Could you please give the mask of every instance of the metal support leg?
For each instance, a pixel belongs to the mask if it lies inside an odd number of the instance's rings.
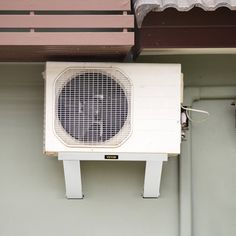
[[[160,193],[159,188],[160,190],[160,185],[162,169],[163,161],[146,161],[145,173],[144,186],[144,190],[143,197],[146,198],[156,198],[158,197]]]
[[[104,160],[104,153],[86,153],[58,152],[58,159],[63,161],[65,181],[66,190],[66,194],[67,198],[75,198],[82,199],[83,197],[82,190],[82,186],[80,164],[80,160]],[[159,195],[159,191],[161,178],[162,168],[163,161],[168,161],[168,154],[144,154],[140,155],[132,154],[128,155],[121,155],[119,160],[132,161],[136,160],[137,161],[146,161],[145,177],[144,182],[144,189],[143,198],[157,198]]]
[[[82,199],[83,198],[82,189],[81,173],[80,166],[80,161],[63,160],[64,173],[65,179],[66,193],[66,197],[69,198],[78,198]]]

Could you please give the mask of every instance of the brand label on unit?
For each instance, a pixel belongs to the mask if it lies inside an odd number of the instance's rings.
[[[105,155],[105,159],[118,159],[118,155]]]

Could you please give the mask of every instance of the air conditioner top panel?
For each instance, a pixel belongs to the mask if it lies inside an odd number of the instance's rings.
[[[180,125],[181,81],[181,66],[178,64],[156,64],[134,63],[94,63],[46,62],[45,85],[45,152],[61,152],[66,151],[114,153],[169,153],[174,154],[180,152],[181,129]]]

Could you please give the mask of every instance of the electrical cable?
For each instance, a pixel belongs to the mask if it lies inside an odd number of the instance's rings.
[[[187,107],[181,106],[183,110],[184,109],[186,111],[186,115],[189,120],[194,123],[200,123],[204,122],[209,118],[210,114],[208,111],[207,111],[196,109],[191,108]],[[192,119],[189,113],[190,112],[194,112],[201,113],[206,115],[206,117],[200,120],[196,120]]]

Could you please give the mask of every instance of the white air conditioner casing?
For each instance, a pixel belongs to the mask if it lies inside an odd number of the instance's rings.
[[[168,160],[168,155],[180,154],[181,132],[181,123],[180,118],[183,87],[181,69],[179,64],[108,63],[83,63],[47,62],[45,74],[45,115],[44,148],[47,155],[58,155],[58,159],[63,161],[66,191],[67,198],[83,198],[80,165],[80,160],[135,161],[146,161],[143,198],[155,198],[159,196],[160,182],[163,162]]]
[[[85,153],[89,152],[113,154],[120,153],[149,153],[156,154],[154,153],[180,154],[181,133],[180,114],[182,94],[181,67],[179,64],[155,64],[133,63],[84,63],[46,62],[45,83],[45,150],[46,153],[73,152],[80,152]],[[130,100],[128,105],[129,119],[129,129],[124,139],[118,145],[110,146],[105,143],[87,145],[76,144],[76,139],[72,146],[61,139],[55,130],[56,122],[58,123],[57,110],[58,89],[57,81],[64,76],[67,82],[72,78],[74,73],[88,70],[113,71],[119,71],[127,80],[129,84],[129,92]],[[58,84],[63,87],[65,83]],[[126,83],[120,86],[126,87]],[[119,78],[115,78],[119,82]],[[62,131],[66,131],[61,127]]]

